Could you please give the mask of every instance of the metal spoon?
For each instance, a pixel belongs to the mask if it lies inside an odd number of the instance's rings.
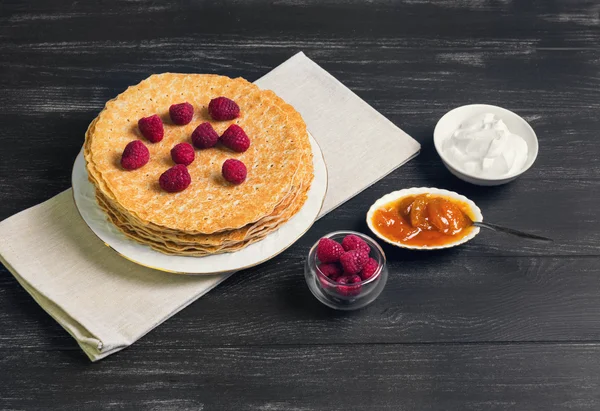
[[[506,233],[520,237],[530,239],[547,242],[553,242],[553,240],[549,238],[528,233],[516,230],[511,228],[499,226],[499,225],[481,222],[472,221],[468,216],[466,216],[471,223],[475,226],[488,229],[493,231]]]
[[[461,221],[457,217],[462,216],[467,224],[467,226],[472,225],[498,232],[502,232],[524,238],[548,242],[553,242],[553,240],[549,238],[519,231],[514,229],[493,224],[474,221],[458,206],[446,200],[441,200],[443,204],[437,203],[429,204],[429,212],[433,211],[431,210],[432,205],[436,211],[446,213],[442,217],[435,218],[430,222],[442,232],[454,234],[459,231],[452,232],[452,228],[456,229],[461,227],[452,227],[451,221]]]

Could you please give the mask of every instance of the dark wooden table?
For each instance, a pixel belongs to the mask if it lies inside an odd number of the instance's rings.
[[[4,267],[0,267],[0,409],[303,410],[514,410],[600,410],[600,4],[596,1],[409,0],[396,2],[322,1],[116,1],[2,1],[0,13],[0,220],[69,188],[72,163],[81,146],[86,127],[108,99],[153,73],[168,71],[218,73],[254,80],[301,49],[422,144],[422,155],[319,221],[298,243],[274,260],[236,275],[123,352],[92,365],[72,338],[33,301]],[[461,192],[477,202],[488,220],[556,238],[551,246],[484,232],[469,244],[442,252],[407,252],[385,246],[392,272],[386,289],[373,305],[354,313],[335,312],[316,302],[304,283],[302,264],[309,246],[324,233],[339,229],[368,230],[362,220],[370,204],[388,191],[415,186],[432,186]],[[530,122],[539,136],[540,154],[533,168],[516,181],[502,187],[480,188],[459,181],[446,171],[432,147],[432,127],[447,110],[468,103],[491,103],[516,111]]]

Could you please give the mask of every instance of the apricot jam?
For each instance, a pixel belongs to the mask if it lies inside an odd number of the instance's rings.
[[[467,203],[454,198],[433,194],[419,194],[400,198],[383,206],[375,211],[372,218],[373,225],[380,234],[393,241],[413,246],[439,246],[454,242],[468,235],[472,229],[472,221],[474,217],[471,209]]]

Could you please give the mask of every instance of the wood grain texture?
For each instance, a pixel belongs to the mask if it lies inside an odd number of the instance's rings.
[[[107,100],[151,74],[164,71],[214,73],[244,77],[252,81],[301,50],[422,144],[421,155],[323,218],[297,244],[272,261],[236,275],[122,353],[90,365],[71,337],[34,303],[3,266],[0,271],[0,409],[97,409],[210,410],[214,409],[257,410],[480,410],[599,410],[600,277],[600,143],[600,6],[596,1],[385,0],[169,1],[140,0],[91,2],[15,0],[0,3],[0,220],[69,188],[71,166],[81,146],[84,130]],[[477,202],[486,220],[555,238],[550,246],[485,232],[460,249],[420,254],[386,247],[391,276],[384,292],[374,305],[355,313],[338,313],[323,307],[311,296],[303,281],[302,266],[307,249],[323,234],[340,228],[368,232],[363,218],[371,203],[389,191],[415,186],[433,186],[457,191]],[[540,154],[532,169],[516,181],[501,187],[479,188],[459,181],[444,169],[430,141],[435,123],[449,109],[468,103],[492,103],[516,111],[530,122],[540,139]]]
[[[516,344],[450,344],[444,345],[359,345],[230,348],[224,347],[172,350],[155,349],[136,353],[125,351],[91,366],[67,352],[11,351],[0,357],[0,368],[14,376],[9,386],[0,386],[6,409],[38,408],[42,403],[45,410],[64,409],[98,409],[100,404],[109,409],[188,410],[219,410],[223,409],[263,411],[318,410],[394,410],[499,410],[514,409],[535,411],[560,410],[596,410],[600,395],[600,347],[595,344]],[[27,375],[36,375],[35,383],[28,379]]]
[[[401,259],[389,261],[391,274],[386,288],[375,304],[355,313],[344,313],[330,310],[313,298],[304,282],[302,257],[286,254],[258,267],[239,273],[137,342],[129,351],[165,348],[226,346],[297,345],[391,343],[419,343],[585,341],[600,342],[600,282],[600,266],[595,258],[464,258],[456,253],[436,253],[434,261],[422,254],[403,255]],[[15,346],[47,350],[78,347],[69,335],[30,300],[27,294],[7,272],[2,274],[0,282],[0,323],[19,332],[0,334],[0,350],[8,350]]]

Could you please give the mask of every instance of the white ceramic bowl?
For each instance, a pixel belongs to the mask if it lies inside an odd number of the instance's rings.
[[[457,193],[448,190],[426,187],[420,187],[418,188],[412,188],[404,189],[387,194],[376,201],[370,208],[367,214],[367,223],[371,231],[380,239],[390,244],[403,248],[419,250],[431,250],[449,248],[465,243],[475,237],[480,231],[480,227],[473,227],[469,234],[453,242],[439,246],[417,246],[409,245],[399,242],[394,241],[380,234],[374,226],[372,222],[372,218],[375,211],[385,205],[406,196],[413,195],[418,195],[427,193],[440,195],[456,199],[465,203],[471,208],[475,221],[483,221],[483,217],[481,211],[473,201]]]
[[[515,179],[530,168],[536,159],[538,152],[538,140],[534,131],[531,127],[523,118],[511,111],[497,106],[480,104],[462,106],[452,110],[447,113],[438,121],[433,134],[435,148],[447,169],[453,174],[464,181],[474,184],[484,186],[491,186],[504,184]],[[527,144],[528,148],[528,157],[523,167],[515,172],[499,178],[491,178],[475,176],[467,173],[447,159],[442,151],[442,143],[453,134],[456,129],[467,119],[477,115],[485,113],[490,113],[494,114],[504,121],[510,131],[521,136]]]

